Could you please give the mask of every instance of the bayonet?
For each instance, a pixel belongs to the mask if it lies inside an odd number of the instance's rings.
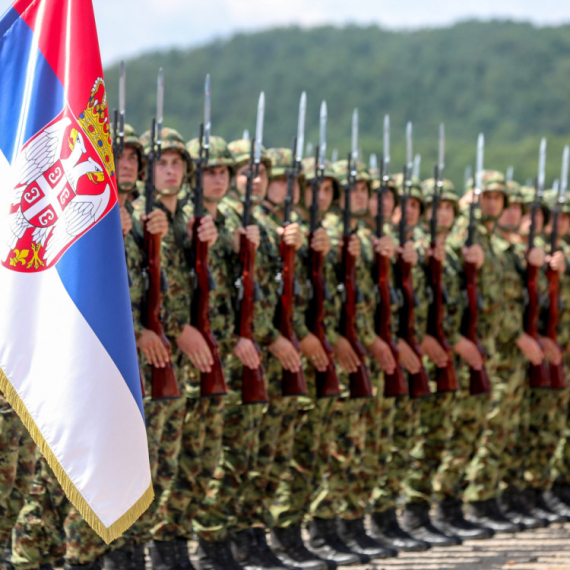
[[[552,190],[556,193],[557,197],[560,189],[560,181],[559,179],[555,179],[553,182],[552,186]]]
[[[306,156],[312,156],[313,154],[313,149],[314,151],[313,145],[311,142],[307,142],[306,147]]]
[[[418,178],[420,177],[421,165],[421,155],[417,153],[414,157],[413,165],[412,174],[413,177]]]
[[[475,193],[478,197],[481,192],[482,188],[483,169],[484,163],[484,136],[481,132],[478,136],[477,143],[476,171],[475,176],[476,176]]]
[[[390,173],[390,122],[389,115],[386,114],[384,118],[383,141],[383,151],[384,173],[384,177],[389,177]]]
[[[369,170],[372,171],[377,171],[378,169],[378,162],[377,157],[375,153],[372,153],[369,158]]]
[[[209,150],[211,127],[211,95],[210,76],[208,73],[206,76],[204,90],[205,99],[204,104],[204,138],[203,147],[207,154]],[[205,159],[208,160],[207,155]]]
[[[331,155],[331,162],[334,163],[338,161],[338,157],[339,153],[338,149],[334,148]]]
[[[263,141],[263,127],[264,119],[265,103],[265,99],[264,92],[261,92],[258,100],[257,117],[256,128],[255,145],[254,162],[257,167],[260,163],[261,157],[261,152]]]
[[[546,152],[546,138],[543,137],[540,142],[539,155],[538,182],[537,180],[537,197],[538,199],[542,198],[544,190],[545,182],[545,174]]]
[[[125,115],[126,107],[126,70],[124,61],[121,61],[120,69],[119,88],[119,113],[120,117],[119,128],[119,136],[121,140],[121,146],[124,138]]]
[[[563,151],[563,155],[561,173],[560,186],[560,190],[558,200],[561,206],[565,203],[565,195],[567,190],[568,180],[569,163],[570,155],[570,148],[567,144]]]
[[[158,72],[157,85],[157,124],[156,143],[159,148],[161,147],[162,139],[163,112],[164,96],[164,83],[163,70],[161,67]]]
[[[464,175],[464,192],[467,192],[470,180],[471,180],[472,173],[472,169],[470,165],[465,166]]]
[[[300,163],[303,157],[304,142],[305,134],[306,106],[306,94],[307,93],[303,92],[300,99],[299,109],[298,126],[297,134],[296,157],[292,157],[299,163]]]
[[[514,168],[512,165],[508,167],[506,173],[506,181],[508,182],[512,182],[513,180],[514,172]]]
[[[353,112],[352,118],[351,141],[351,152],[352,164],[353,172],[356,173],[359,154],[358,153],[358,137],[359,133],[358,130],[359,126],[358,124],[359,120],[358,113],[358,109],[355,108]]]
[[[412,134],[412,123],[408,121],[406,128],[406,160],[407,170],[408,176],[411,176],[413,167],[413,157]]]
[[[442,122],[439,127],[439,138],[438,157],[438,161],[439,177],[443,180],[443,174],[445,166],[445,128]]]
[[[250,140],[250,136],[249,131],[248,129],[243,130],[242,139],[248,141]]]
[[[326,137],[327,115],[327,106],[326,101],[322,101],[320,110],[319,141],[319,168],[322,172],[325,168],[326,152]]]

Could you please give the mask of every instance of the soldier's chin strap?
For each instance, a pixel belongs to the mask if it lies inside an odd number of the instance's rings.
[[[174,187],[170,188],[167,188],[160,190],[157,189],[155,190],[158,195],[168,197],[176,195],[181,191],[181,187]]]
[[[359,219],[357,220],[364,219],[368,214],[368,209],[363,209],[365,210],[359,210],[355,212],[351,212],[350,216],[352,217],[350,218]]]
[[[508,233],[518,233],[520,228],[520,224],[514,225],[515,224],[508,225],[504,225],[497,222],[496,226],[498,229]]]
[[[121,194],[129,194],[135,191],[136,189],[136,182],[120,182],[118,186],[118,192]]]
[[[203,201],[207,203],[214,203],[218,204],[222,201],[225,196],[224,194],[224,197],[219,198],[215,197],[215,198],[203,196]]]

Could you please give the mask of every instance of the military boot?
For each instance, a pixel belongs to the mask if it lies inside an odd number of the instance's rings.
[[[401,528],[397,519],[395,509],[391,508],[381,512],[376,512],[371,515],[371,533],[373,537],[378,543],[387,548],[394,549],[401,552],[421,552],[430,549],[431,545],[424,541],[415,539]]]
[[[179,545],[176,540],[166,541],[157,541],[153,540],[148,544],[153,570],[183,570],[178,562],[179,554]]]
[[[512,522],[520,525],[525,529],[529,529],[542,528],[548,525],[547,521],[543,518],[536,517],[529,509],[523,494],[520,490],[513,487],[508,487],[503,493],[499,500],[499,505],[504,515]]]
[[[285,528],[279,527],[273,527],[271,530],[271,537],[272,549],[284,564],[298,568],[302,568],[306,570],[331,570],[328,563],[307,549],[303,542],[301,534],[301,524],[296,524]]]
[[[71,564],[66,561],[64,564],[64,570],[102,570],[103,566],[102,557],[90,563],[86,564]],[[46,566],[52,566],[50,565],[43,565]]]
[[[461,539],[453,535],[447,535],[433,526],[429,517],[430,504],[426,501],[407,503],[403,511],[402,523],[404,530],[409,533],[412,537],[426,542],[433,546],[453,546],[461,544]]]
[[[563,502],[555,492],[551,489],[543,494],[544,501],[550,510],[558,514],[566,517],[570,517],[570,506]]]
[[[337,519],[337,526],[338,533],[343,542],[354,552],[367,555],[372,559],[382,559],[396,557],[398,553],[395,549],[385,547],[368,535],[364,527],[364,520],[362,518],[353,520]]]
[[[254,527],[251,531],[253,534],[255,542],[255,559],[259,561],[262,568],[276,569],[291,568],[281,561],[271,549],[268,544],[265,528],[258,527]]]
[[[198,538],[199,545],[197,550],[198,562],[200,570],[243,570],[243,567],[237,563],[233,556],[229,541],[225,540],[219,541],[208,541]]]
[[[188,539],[179,537],[175,540],[177,552],[177,561],[182,570],[196,570],[190,560],[188,549]]]
[[[103,564],[104,570],[132,570],[133,564],[133,549],[132,545],[123,545],[123,546],[115,550],[106,553],[103,558]]]
[[[133,545],[132,549],[132,570],[145,570],[146,566],[145,557],[145,549],[144,544],[138,543]]]
[[[457,536],[461,539],[483,539],[490,538],[495,534],[492,529],[480,526],[466,520],[463,515],[461,500],[449,497],[438,503],[436,516],[433,523],[435,527],[447,535],[452,535]]]
[[[514,533],[524,529],[522,525],[513,522],[503,515],[498,506],[497,500],[493,498],[487,500],[470,502],[470,521],[474,523],[491,529],[496,532]]]
[[[545,501],[541,490],[536,488],[529,488],[522,491],[530,512],[534,517],[544,519],[548,524],[566,522],[570,520],[570,518],[559,514],[549,508]]]
[[[234,558],[240,565],[249,570],[281,570],[285,567],[277,557],[273,555],[270,560],[265,551],[259,548],[256,535],[253,529],[247,529],[234,534],[231,540],[231,547]]]
[[[559,500],[565,504],[570,507],[570,485],[563,483],[558,482],[553,484],[551,491]]]
[[[353,552],[340,538],[337,533],[335,519],[330,519],[314,518],[308,525],[310,537],[309,544],[309,549],[322,558],[327,560],[331,560],[341,566],[357,564],[365,564],[370,562],[370,558],[366,555]]]

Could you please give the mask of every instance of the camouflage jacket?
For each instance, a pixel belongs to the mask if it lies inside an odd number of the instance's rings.
[[[559,335],[558,341],[565,351],[570,344],[570,246],[566,242],[562,241],[561,248],[565,255],[566,259],[566,270],[560,277],[559,321],[558,325]]]

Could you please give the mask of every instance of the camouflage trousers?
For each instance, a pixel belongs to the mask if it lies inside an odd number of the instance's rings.
[[[314,497],[315,491],[319,488],[329,456],[331,443],[334,437],[332,425],[332,412],[334,408],[336,398],[328,398],[316,399],[315,373],[313,366],[305,368],[305,375],[307,382],[310,404],[306,410],[301,406],[297,423],[298,427],[294,436],[292,459],[289,470],[285,473],[277,489],[275,502],[271,505],[270,510],[275,526],[283,528],[296,524],[300,524],[308,513],[310,504]]]
[[[239,521],[243,519],[246,513],[243,503],[243,493],[249,482],[250,471],[259,446],[259,433],[263,411],[267,407],[264,403],[242,405],[241,400],[241,385],[242,367],[237,359],[230,355],[227,360],[225,369],[228,392],[224,400],[221,455],[213,477],[209,482],[202,507],[196,514],[193,522],[195,530],[200,538],[210,541],[226,540],[229,534],[236,531]]]
[[[453,405],[449,415],[452,427],[452,432],[443,453],[440,465],[434,478],[432,491],[434,498],[438,501],[442,501],[447,498],[462,498],[468,483],[466,476],[467,469],[477,452],[486,423],[486,419],[490,401],[490,395],[479,395],[471,396],[470,391],[470,375],[469,368],[464,364],[457,362],[456,371],[460,389],[455,394]]]
[[[27,496],[33,479],[36,460],[34,442],[18,416],[0,392],[0,561],[2,550],[8,541],[15,522]]]
[[[468,469],[469,484],[463,497],[468,501],[481,501],[499,497],[500,492],[499,485],[515,459],[506,450],[515,450],[520,424],[520,418],[526,374],[526,366],[517,347],[513,344],[498,350],[492,358],[493,362],[489,369],[492,387],[492,398],[487,417],[487,425],[482,437],[480,446]]]

